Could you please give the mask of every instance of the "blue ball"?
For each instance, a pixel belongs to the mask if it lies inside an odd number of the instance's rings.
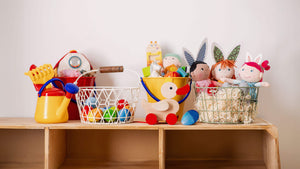
[[[96,105],[97,99],[94,97],[89,97],[89,98],[85,100],[85,105],[92,106],[90,107],[96,108],[97,106]]]
[[[120,121],[122,122],[126,121],[130,121],[129,120],[131,116],[131,112],[127,109],[124,108],[119,111],[119,116],[118,116]],[[127,115],[127,119],[126,117]]]
[[[181,120],[181,123],[184,125],[192,125],[196,123],[199,118],[199,115],[197,111],[193,110],[190,110],[186,112],[183,116]]]

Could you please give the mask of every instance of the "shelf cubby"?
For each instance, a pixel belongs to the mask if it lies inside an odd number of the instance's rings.
[[[192,169],[196,168],[207,169],[215,168],[220,169],[280,169],[279,145],[277,128],[270,123],[261,119],[256,119],[254,123],[248,124],[212,124],[198,123],[191,126],[187,126],[179,124],[173,125],[162,124],[156,125],[150,125],[143,123],[117,124],[106,125],[94,124],[84,124],[79,121],[68,121],[67,123],[51,124],[38,124],[31,118],[0,118],[0,168],[13,169],[92,169],[100,168],[109,169],[123,169],[127,168],[136,169],[142,168],[147,169]]]
[[[25,168],[36,169],[40,169],[44,167],[44,130],[40,129],[0,129],[0,168],[11,169],[21,169]]]
[[[107,130],[81,129],[77,130],[73,129],[49,129],[49,144],[48,169],[70,169],[68,168],[76,169],[92,169],[97,167],[104,168],[118,168],[127,167],[131,168],[136,167],[153,169],[154,168],[158,168],[158,133],[154,130]]]

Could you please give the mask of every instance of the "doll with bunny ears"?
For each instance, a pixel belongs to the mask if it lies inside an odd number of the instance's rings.
[[[206,52],[207,44],[207,40],[205,39],[202,44],[200,49],[198,53],[197,59],[195,61],[192,55],[188,50],[184,48],[184,54],[187,61],[190,66],[190,74],[192,78],[193,81],[195,81],[196,87],[215,87],[215,85],[209,78],[210,73],[210,69],[208,65],[204,61]]]
[[[218,45],[214,44],[212,46],[213,51],[213,55],[216,62],[216,64],[212,65],[212,66],[210,74],[210,79],[214,81],[217,81],[215,85],[221,87],[219,86],[227,87],[230,85],[226,82],[221,81],[221,78],[224,78],[235,79],[235,62],[238,56],[240,49],[240,45],[236,46],[231,52],[227,58],[228,59],[224,59],[224,56],[222,52],[217,46]]]
[[[241,87],[262,87],[260,86],[268,87],[270,83],[266,82],[262,82],[264,70],[268,71],[270,69],[269,62],[268,60],[263,61],[260,65],[260,63],[262,59],[262,55],[257,56],[253,61],[249,53],[247,53],[246,61],[239,70],[239,75],[241,79],[242,80],[237,80],[225,78],[222,78],[222,81],[228,82],[232,84],[237,84]],[[255,92],[255,88],[250,88],[249,91],[250,97],[251,95],[251,99],[256,99],[257,93]]]

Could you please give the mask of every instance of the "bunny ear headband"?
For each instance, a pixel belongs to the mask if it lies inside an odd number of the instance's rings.
[[[244,63],[255,67],[262,72],[264,71],[262,70],[266,70],[266,71],[270,69],[269,62],[268,60],[263,61],[262,64],[261,61],[262,61],[262,55],[260,54],[253,60],[250,54],[250,53],[247,52],[246,57],[246,63]],[[260,66],[260,62],[261,64]]]
[[[191,52],[184,48],[183,49],[185,57],[189,65],[191,66],[194,62],[199,61],[204,62],[206,52],[207,44],[207,39],[204,39],[203,41],[200,49],[197,56],[197,58],[195,61],[194,59],[191,53]]]
[[[217,46],[218,45],[214,44],[212,45],[213,49],[213,54],[214,58],[217,63],[224,60],[224,56],[222,52]],[[235,47],[231,52],[227,58],[227,60],[237,61],[235,60],[237,59],[240,49],[240,45],[239,45]]]

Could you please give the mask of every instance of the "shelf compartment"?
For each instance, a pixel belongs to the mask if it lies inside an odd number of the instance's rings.
[[[264,140],[263,135],[266,134],[263,130],[198,130],[200,131],[192,130],[188,130],[184,131],[180,130],[168,130],[166,133],[166,168],[171,168],[174,166],[178,167],[188,165],[192,167],[211,168],[215,166],[221,168],[226,168],[226,163],[232,168],[237,167],[244,168],[251,164],[257,165],[257,168],[266,168],[264,155]]]
[[[0,168],[13,169],[30,168],[35,169],[39,169],[44,168],[44,130],[38,129],[0,129]]]
[[[79,129],[49,129],[49,140],[48,169],[63,169],[72,168],[76,169],[87,168],[122,168],[122,166],[132,167],[137,166],[149,168],[158,168],[158,130],[109,130]]]
[[[166,162],[167,166],[166,169],[190,169],[201,168],[206,169],[204,168],[211,169],[258,169],[266,169],[264,162],[260,160],[259,161],[251,160],[167,160]]]

